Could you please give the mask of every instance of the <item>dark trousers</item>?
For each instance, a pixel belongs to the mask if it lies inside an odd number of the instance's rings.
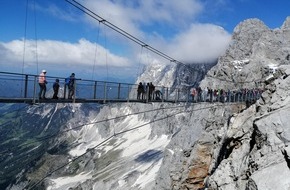
[[[54,89],[53,99],[58,99],[58,93],[59,89]]]
[[[39,83],[40,88],[39,97],[40,98],[47,98],[45,97],[46,91],[46,84],[44,83]]]
[[[139,100],[141,96],[141,92],[138,91],[137,94],[137,100]]]
[[[74,87],[69,87],[68,98],[68,99],[72,99],[72,98],[74,95]]]

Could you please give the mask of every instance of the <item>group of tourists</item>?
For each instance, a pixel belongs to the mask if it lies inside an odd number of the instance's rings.
[[[155,87],[152,82],[146,84],[145,82],[143,85],[141,81],[138,85],[137,92],[137,100],[146,100],[148,96],[148,100],[161,100],[163,94],[162,93],[160,90],[155,90]]]
[[[38,81],[40,88],[39,95],[38,93],[39,99],[47,99],[46,96],[46,89],[47,91],[46,84],[47,84],[46,75],[47,71],[45,70],[41,70],[43,71],[39,74]],[[70,76],[65,79],[65,90],[67,87],[68,91],[68,99],[72,99],[73,95],[74,97],[75,89],[75,73],[72,73]],[[60,98],[58,97],[59,87],[60,89],[59,79],[55,79],[55,81],[53,84],[53,89],[54,93],[52,99],[56,99]]]
[[[259,88],[251,89],[243,88],[235,90],[213,89],[208,87],[204,89],[200,87],[194,88],[194,87],[190,89],[190,94],[193,102],[237,102],[251,100],[257,100],[261,95],[263,91]],[[160,90],[156,90],[152,82],[148,83],[144,83],[140,82],[137,89],[137,100],[163,100],[163,93],[164,89]],[[71,75],[65,79],[64,96],[65,99],[66,89],[68,89],[68,99],[72,99],[75,93],[75,73],[71,73]],[[39,75],[38,81],[40,89],[39,94],[39,99],[46,99],[46,90],[47,90],[46,86],[47,82],[46,77],[46,70],[42,70],[42,71]],[[58,95],[60,86],[60,79],[55,79],[55,81],[53,84],[53,91],[54,91],[52,99],[59,99]]]
[[[211,102],[235,102],[251,100],[257,100],[261,95],[263,91],[263,90],[258,88],[252,89],[243,88],[235,90],[214,89],[212,89],[208,87],[206,89],[202,90],[200,86],[196,88],[191,88],[190,93],[193,102],[202,102],[206,101]]]

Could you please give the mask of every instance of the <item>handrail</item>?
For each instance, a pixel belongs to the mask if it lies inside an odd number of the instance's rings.
[[[138,102],[148,102],[152,101],[169,102],[186,102],[197,101],[201,102],[210,101],[214,101],[209,96],[209,95],[202,92],[197,95],[192,96],[190,90],[191,86],[183,86],[180,88],[175,88],[160,86],[155,86],[155,92],[150,92],[145,86],[145,90],[142,94],[142,96],[137,92],[138,84],[90,80],[77,78],[75,81],[74,90],[73,89],[74,95],[71,100],[72,101],[67,100],[68,89],[64,82],[65,77],[46,76],[48,81],[46,94],[48,99],[52,98],[53,90],[53,79],[59,79],[64,80],[59,83],[60,87],[58,96],[60,100],[66,100],[62,102],[72,102],[89,101],[94,102],[96,101],[104,103],[115,101],[125,102],[129,102],[133,101]],[[23,102],[32,101],[32,103],[43,102],[48,102],[39,99],[38,91],[39,89],[38,84],[38,75],[31,74],[24,74],[8,72],[4,72],[0,71],[0,102],[6,102],[10,99],[12,103],[13,100],[18,102],[23,100]],[[257,99],[261,96],[261,91],[252,90],[247,90],[246,94],[235,91],[223,92],[226,94],[218,95],[222,97],[213,97],[218,101],[226,101],[230,102],[235,101],[245,101],[249,99]]]

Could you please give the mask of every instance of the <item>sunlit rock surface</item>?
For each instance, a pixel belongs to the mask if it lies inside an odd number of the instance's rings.
[[[201,83],[201,87],[207,87],[228,89],[239,88],[252,88],[263,87],[263,80],[267,77],[280,66],[290,64],[290,47],[289,16],[280,29],[270,29],[261,21],[257,19],[249,19],[242,22],[234,29],[230,46],[224,55],[219,58],[218,64],[211,69],[207,74],[205,78]]]

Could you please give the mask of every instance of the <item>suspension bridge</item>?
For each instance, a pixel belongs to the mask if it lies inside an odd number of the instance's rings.
[[[261,93],[252,90],[241,92],[236,91],[236,89],[223,94],[217,94],[212,100],[206,91],[192,95],[190,86],[181,86],[177,88],[161,86],[155,86],[155,90],[163,93],[157,100],[153,95],[149,100],[149,91],[147,91],[143,98],[139,99],[137,94],[138,84],[121,83],[115,82],[91,80],[76,78],[74,88],[75,94],[72,99],[68,99],[68,90],[65,84],[65,77],[53,76],[46,76],[47,81],[47,85],[46,99],[39,99],[39,94],[38,75],[30,74],[6,72],[0,72],[0,103],[24,103],[28,104],[49,103],[97,103],[101,104],[110,103],[124,103],[128,102],[145,103],[154,102],[158,103],[167,102],[176,103],[183,102],[194,103],[213,102],[234,103],[232,102],[244,103],[248,101],[256,101],[261,95]],[[120,33],[141,46],[172,62],[182,64],[182,63],[166,55],[134,37],[92,12],[75,1],[65,0],[83,11],[90,16],[109,27],[116,30]],[[48,174],[31,185],[29,189],[32,189],[42,182],[46,178],[53,173],[68,165],[79,158],[108,141],[123,133],[126,133],[157,121],[172,117],[180,113],[198,111],[193,109],[191,110],[183,111],[179,111],[171,115],[167,115],[166,117],[154,119],[148,123],[126,130],[116,133],[112,135],[92,148],[87,150],[83,155],[79,156],[55,169],[46,173]],[[57,78],[60,80],[60,88],[58,96],[58,99],[52,99],[53,89],[53,84]],[[45,136],[39,141],[43,141],[54,138],[59,134],[59,132],[52,135]],[[68,130],[80,128],[81,126],[77,126]],[[11,152],[6,150],[1,154]],[[147,110],[151,112],[159,110]],[[169,109],[174,109],[177,107],[172,107]],[[123,117],[128,117],[128,115],[124,115]],[[144,111],[139,113],[145,113],[146,111]],[[97,121],[101,123],[105,121]],[[61,133],[67,132],[66,130]]]
[[[75,81],[74,90],[75,94],[72,99],[67,98],[68,90],[65,86],[65,77],[46,76],[47,80],[47,95],[46,99],[39,99],[38,93],[39,91],[38,78],[38,74],[24,74],[25,54],[25,39],[24,41],[24,53],[23,58],[22,73],[0,72],[0,103],[26,103],[30,104],[43,103],[100,103],[125,102],[137,102],[141,103],[156,102],[192,102],[193,99],[199,102],[204,102],[208,101],[207,93],[192,95],[189,86],[171,87],[159,86],[155,86],[155,91],[160,91],[162,95],[158,99],[154,97],[154,92],[150,95],[148,90],[141,100],[137,94],[138,84],[121,83],[105,81],[101,81],[82,79],[76,79]],[[171,62],[179,64],[185,64],[177,60],[158,50],[120,28],[92,11],[77,1],[75,0],[63,0],[65,1],[93,19],[113,30],[128,39],[132,41],[138,45]],[[229,92],[226,94],[219,94],[215,97],[215,101],[230,102],[237,102],[254,101],[260,97],[260,93],[253,91],[248,91],[245,93]],[[58,99],[52,99],[53,89],[53,84],[57,78],[60,80],[60,87]],[[36,55],[37,71],[38,73],[37,39],[36,37]],[[94,63],[93,74],[94,74],[95,63]],[[24,22],[27,23],[27,16]],[[210,98],[210,102],[214,101]],[[107,69],[107,76],[108,74],[108,67]]]
[[[147,90],[143,98],[138,98],[138,84],[120,83],[114,82],[79,79],[76,78],[74,88],[75,95],[70,99],[68,99],[68,90],[65,84],[65,78],[50,76],[46,76],[47,82],[47,86],[46,99],[39,99],[38,95],[40,88],[38,84],[38,75],[4,72],[0,72],[0,103],[25,103],[29,104],[44,103],[98,103],[102,104],[106,103],[129,102],[147,103],[150,102],[170,102],[174,103],[181,102],[193,102],[195,99],[195,103],[200,102],[213,102],[217,101],[226,102],[237,102],[256,101],[261,95],[261,91],[249,90],[241,92],[239,91],[228,91],[214,95],[211,99],[209,93],[204,91],[193,95],[190,86],[181,86],[180,88],[176,88],[161,86],[155,86],[155,91],[160,91],[162,95],[156,97],[154,92],[152,92],[152,98],[150,98],[149,91]],[[58,96],[58,99],[52,99],[53,91],[53,84],[57,78],[60,80],[60,88]]]

